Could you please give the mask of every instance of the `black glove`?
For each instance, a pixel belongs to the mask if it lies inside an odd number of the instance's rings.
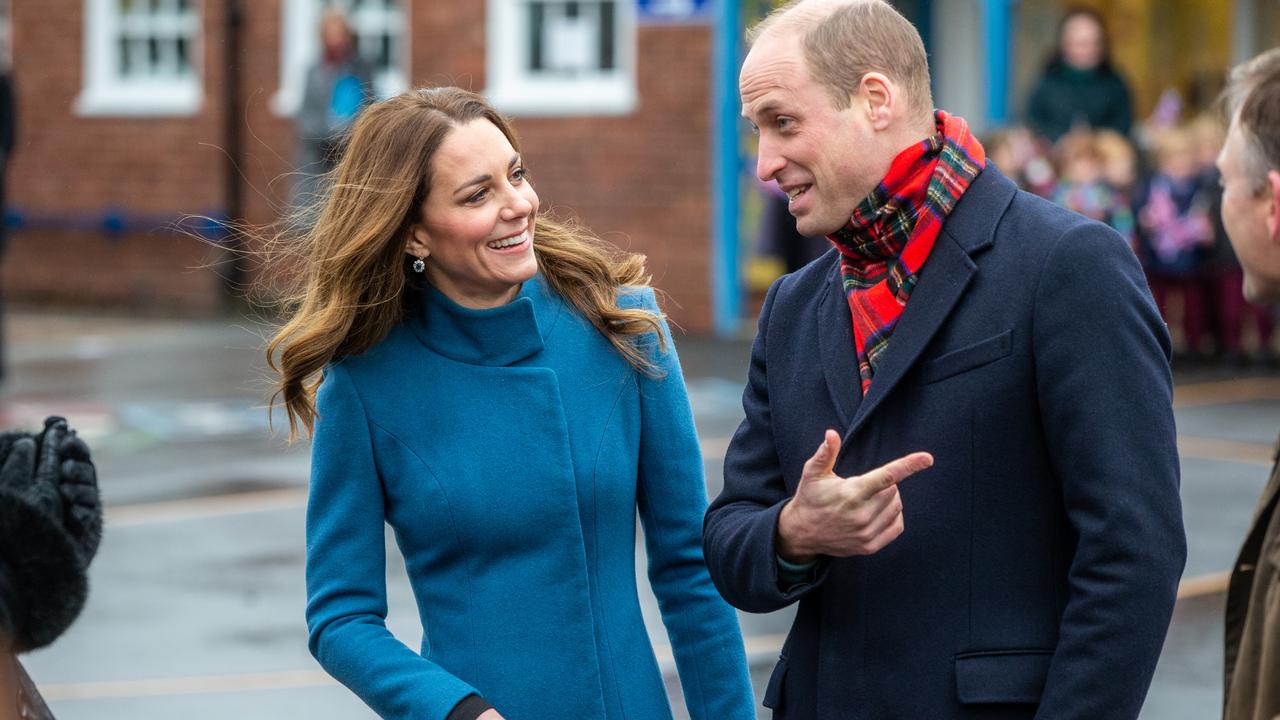
[[[0,434],[0,625],[14,651],[23,651],[44,646],[61,634],[81,611],[87,595],[86,569],[97,549],[101,533],[101,507],[94,470],[87,447],[60,417],[49,417],[41,434],[9,433]]]

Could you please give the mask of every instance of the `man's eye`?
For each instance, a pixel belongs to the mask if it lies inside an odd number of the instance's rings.
[[[778,117],[774,122],[776,128],[781,131],[784,131],[790,128],[794,123],[793,119],[786,117]]]
[[[760,132],[759,127],[754,123],[749,123],[752,134],[758,136]]]

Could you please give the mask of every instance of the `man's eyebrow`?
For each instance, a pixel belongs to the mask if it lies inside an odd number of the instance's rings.
[[[749,113],[747,107],[744,106],[742,116],[748,118],[753,115],[763,117],[777,112],[778,108],[777,102],[773,100],[769,100],[755,108],[753,113]]]

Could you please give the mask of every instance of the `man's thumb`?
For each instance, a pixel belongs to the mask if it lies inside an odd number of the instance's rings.
[[[803,477],[808,478],[832,474],[834,470],[834,464],[840,450],[841,442],[839,434],[833,430],[829,429],[825,431],[823,441],[805,465]]]

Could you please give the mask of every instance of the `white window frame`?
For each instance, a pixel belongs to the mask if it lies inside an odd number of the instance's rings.
[[[320,56],[319,24],[324,11],[322,0],[283,0],[281,24],[282,30],[281,42],[280,87],[271,100],[271,108],[277,115],[292,117],[297,113],[301,105],[307,70]],[[411,34],[410,10],[413,0],[399,0],[398,7],[401,17],[401,22],[397,48],[398,62],[389,69],[375,74],[373,81],[375,98],[381,99],[395,95],[408,87],[406,70]],[[348,15],[348,21],[359,31],[363,24],[377,19],[363,13]]]
[[[524,66],[529,53],[527,20],[529,0],[488,0],[486,44],[486,97],[498,110],[515,115],[534,116],[623,115],[633,112],[637,105],[636,76],[636,52],[637,20],[634,0],[618,0],[615,4],[615,20],[618,30],[615,40],[616,66],[613,72],[595,77],[573,78],[537,77]]]
[[[193,0],[191,21],[194,25],[189,50],[193,73],[184,77],[146,79],[121,77],[117,70],[117,48],[124,18],[119,11],[118,0],[85,0],[84,7],[83,87],[75,102],[76,113],[88,116],[189,116],[199,112],[203,98],[203,3],[199,0]]]

